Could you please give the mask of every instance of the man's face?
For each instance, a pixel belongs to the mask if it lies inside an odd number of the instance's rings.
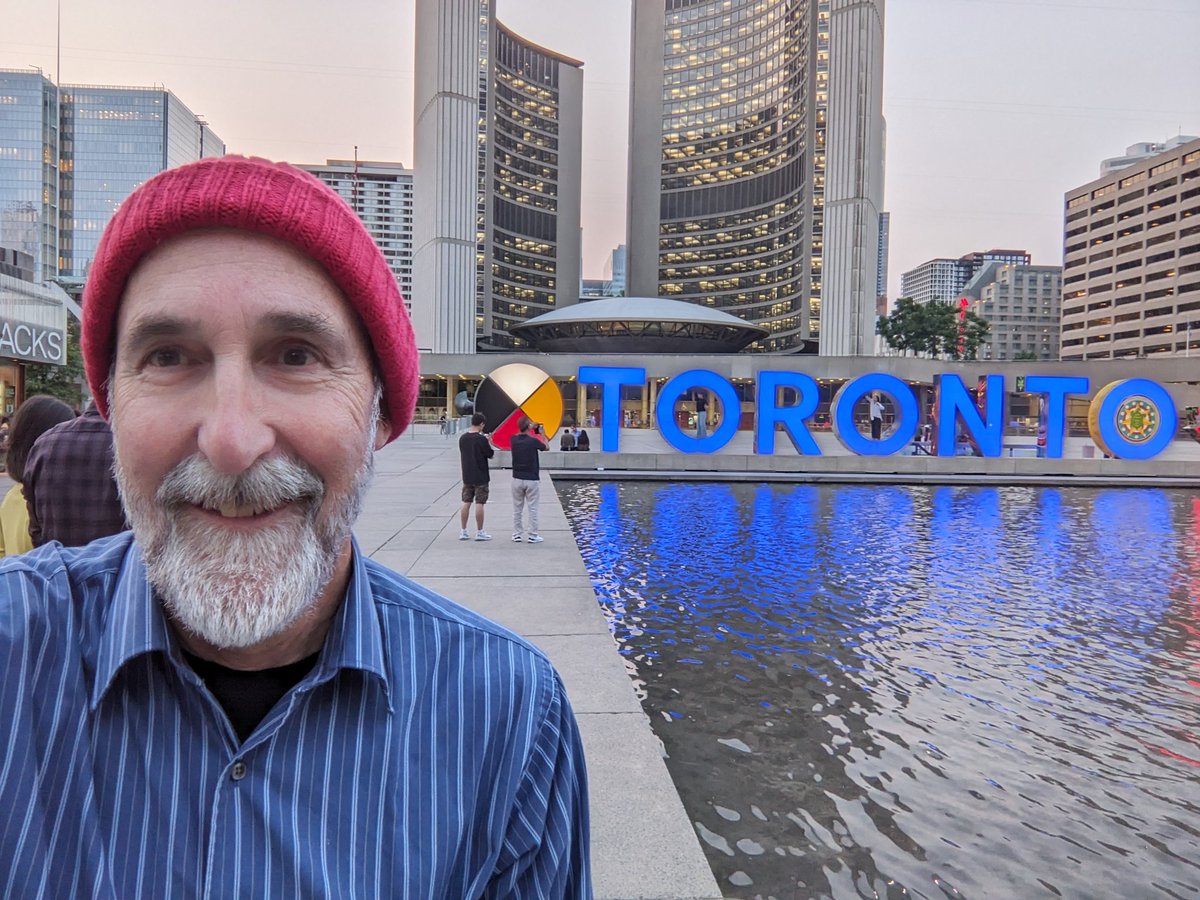
[[[243,232],[213,230],[184,234],[159,247],[137,266],[128,284],[118,316],[116,354],[110,392],[119,486],[154,585],[178,623],[216,647],[250,647],[287,629],[316,604],[333,579],[349,571],[349,531],[370,478],[372,453],[386,442],[390,426],[379,421],[370,353],[356,316],[320,266],[284,243]]]

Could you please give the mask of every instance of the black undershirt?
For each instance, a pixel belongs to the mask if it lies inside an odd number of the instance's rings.
[[[240,741],[244,742],[280,699],[312,669],[320,653],[284,666],[254,671],[235,670],[200,658],[184,650],[187,661],[225,711]]]

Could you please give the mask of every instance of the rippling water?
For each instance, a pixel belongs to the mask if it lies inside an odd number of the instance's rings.
[[[1165,490],[605,483],[559,483],[560,494],[621,650],[635,669],[644,707],[669,754],[668,766],[727,897],[1200,898],[1200,494]]]

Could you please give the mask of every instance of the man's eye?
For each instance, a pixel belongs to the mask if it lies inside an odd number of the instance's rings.
[[[302,347],[291,347],[282,351],[280,359],[283,364],[287,366],[303,366],[311,364],[316,357],[310,349]]]
[[[180,365],[182,361],[182,354],[177,348],[164,348],[157,349],[148,354],[146,359],[147,365],[154,367],[168,367]]]

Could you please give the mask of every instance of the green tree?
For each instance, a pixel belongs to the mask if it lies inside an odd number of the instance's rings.
[[[1025,349],[1017,352],[1012,359],[1017,360],[1037,360],[1038,356],[1036,351],[1031,349]]]
[[[79,324],[74,318],[68,316],[68,325],[66,345],[66,361],[64,365],[28,363],[25,368],[25,395],[45,394],[56,397],[74,407],[80,406],[82,401],[82,385],[85,380],[80,347]]]
[[[951,303],[938,301],[922,304],[910,298],[900,298],[891,314],[880,318],[877,324],[877,331],[891,348],[903,354],[915,354],[933,358],[974,359],[990,330],[987,322],[972,311],[965,314],[962,327],[963,351],[959,353],[960,323],[957,307]]]

